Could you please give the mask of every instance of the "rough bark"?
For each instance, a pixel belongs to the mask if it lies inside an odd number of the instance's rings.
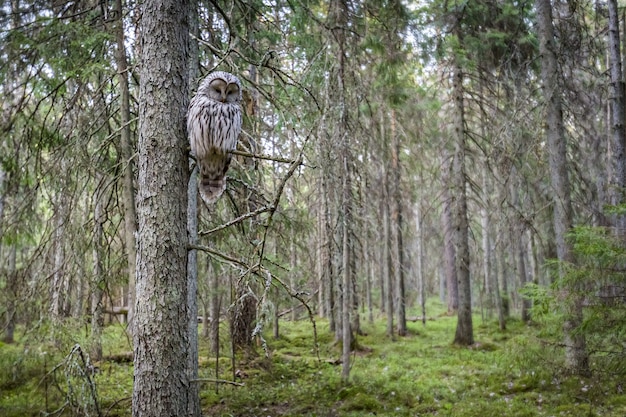
[[[559,70],[555,44],[551,5],[550,0],[536,0],[537,20],[539,43],[539,48],[541,56],[541,72],[542,86],[546,110],[546,124],[545,131],[548,147],[551,186],[553,191],[553,222],[558,260],[562,262],[573,262],[573,257],[570,245],[565,238],[572,225],[572,210],[569,179],[567,171],[566,144],[562,106],[561,89],[559,81]],[[584,336],[577,331],[582,321],[582,297],[571,294],[570,301],[563,328],[564,332],[564,337],[566,364],[568,371],[577,374],[589,374],[588,356]]]
[[[138,231],[137,269],[135,315],[133,330],[134,354],[134,383],[132,409],[134,417],[154,416],[177,417],[188,415],[190,383],[187,367],[189,343],[187,296],[187,188],[189,176],[185,122],[188,99],[188,49],[189,42],[188,11],[189,3],[184,0],[146,0],[142,6],[142,24],[139,120],[138,196],[137,201]]]
[[[451,182],[452,188],[453,210],[455,253],[456,251],[455,265],[459,296],[458,313],[458,320],[454,340],[454,344],[465,345],[474,344],[473,333],[471,298],[470,263],[469,242],[469,229],[467,209],[465,162],[466,144],[465,138],[463,84],[463,70],[456,61],[453,76],[453,96],[454,104],[453,135],[454,145],[453,166]]]

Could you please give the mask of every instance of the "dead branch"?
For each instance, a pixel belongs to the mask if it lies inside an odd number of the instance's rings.
[[[273,208],[270,206],[264,206],[252,212],[247,213],[219,226],[207,231],[200,231],[197,235],[202,236],[209,235],[239,223],[247,219],[271,210]]]
[[[244,383],[240,383],[233,381],[225,380],[221,379],[205,378],[196,378],[198,379],[193,379],[189,381],[192,382],[202,383],[200,382],[217,383],[228,384],[238,386],[245,386],[245,384]]]
[[[304,163],[300,160],[294,160],[262,154],[256,154],[238,150],[232,150],[231,153],[235,155],[253,158],[258,159],[269,160],[277,162],[286,163],[292,164],[299,161],[299,165],[302,165]]]

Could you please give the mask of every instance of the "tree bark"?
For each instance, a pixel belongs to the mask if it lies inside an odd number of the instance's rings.
[[[98,361],[102,359],[102,350],[101,339],[103,320],[103,295],[104,283],[102,267],[102,243],[103,235],[102,202],[101,187],[98,186],[94,194],[94,219],[93,242],[92,256],[93,264],[93,275],[91,283],[91,348],[90,350],[91,360]],[[97,184],[101,184],[97,175],[96,180]]]
[[[542,86],[546,108],[546,137],[548,145],[550,176],[553,193],[553,221],[557,253],[560,262],[569,263],[573,261],[572,249],[566,239],[566,235],[572,225],[572,210],[569,179],[567,173],[566,144],[563,120],[561,89],[559,81],[559,72],[552,19],[551,0],[536,0],[537,20],[539,43],[539,48],[541,56],[541,77],[543,82]],[[566,362],[566,367],[571,373],[584,375],[589,373],[589,364],[584,335],[577,331],[582,322],[582,297],[571,293],[571,298],[563,327]]]
[[[391,110],[390,118],[391,150],[391,174],[393,179],[391,182],[391,217],[392,252],[396,305],[397,327],[397,334],[400,336],[405,336],[407,331],[406,316],[406,307],[403,256],[402,233],[402,202],[400,184],[401,177],[399,157],[400,145],[396,127],[396,115],[394,110]]]
[[[458,317],[454,343],[460,345],[470,345],[474,343],[473,334],[471,299],[470,264],[469,241],[469,226],[468,222],[465,171],[465,157],[466,149],[464,119],[463,72],[455,56],[453,79],[453,94],[454,106],[453,133],[454,147],[452,181],[452,200],[455,242],[455,267],[459,294]]]
[[[384,180],[383,189],[384,187],[383,210],[382,220],[383,222],[383,267],[384,289],[385,299],[384,299],[386,318],[386,333],[393,341],[394,335],[394,311],[392,262],[390,245],[391,241],[389,206],[388,201],[388,181]],[[388,173],[384,170],[384,178],[387,178]]]
[[[448,314],[456,313],[458,309],[458,290],[457,273],[455,264],[456,252],[454,241],[454,234],[452,214],[452,202],[449,183],[450,181],[450,167],[446,157],[444,161],[442,184],[443,188],[443,196],[441,220],[443,233],[443,269],[445,277],[445,286],[447,294],[447,308]]]
[[[142,6],[142,38],[139,115],[139,139],[138,180],[139,188],[137,201],[138,231],[137,269],[135,315],[133,330],[134,354],[134,384],[132,406],[133,417],[180,417],[188,414],[190,383],[188,369],[189,339],[187,297],[187,188],[189,176],[185,120],[188,101],[188,83],[189,3],[185,0],[146,0]]]
[[[2,340],[5,343],[13,343],[16,324],[17,291],[19,280],[16,267],[16,245],[12,244],[9,249],[6,275],[7,279],[5,291],[6,293],[7,301],[5,316],[6,317],[4,330]],[[0,216],[0,222],[2,219]]]
[[[188,318],[189,350],[187,367],[188,377],[190,381],[198,380],[198,368],[199,364],[198,343],[198,252],[190,249],[187,260],[187,296]],[[198,0],[189,0],[190,4],[188,9],[190,30],[194,37],[189,39],[188,77],[189,97],[196,87],[199,71],[199,55],[197,39],[199,35]],[[187,231],[190,244],[197,244],[198,238],[198,180],[197,165],[190,157],[188,163],[191,172],[187,186]],[[191,383],[189,387],[188,416],[193,417],[199,417],[201,413],[199,393],[199,384]]]
[[[624,188],[626,184],[626,158],[625,151],[626,141],[625,120],[626,116],[624,83],[620,44],[620,33],[617,0],[608,0],[609,24],[608,40],[609,46],[610,87],[612,128],[612,134],[610,142],[611,158],[610,193],[610,204],[616,206],[623,202]],[[626,234],[626,216],[615,214],[612,219],[618,235]]]
[[[124,208],[124,233],[128,270],[128,313],[127,318],[131,332],[133,323],[135,288],[136,262],[136,248],[137,216],[135,204],[134,169],[134,153],[131,139],[130,112],[130,98],[128,76],[128,66],[125,48],[125,40],[123,24],[122,0],[115,0],[115,7],[116,21],[115,25],[116,47],[115,55],[120,92],[120,121],[121,125],[120,136],[120,151],[123,169],[123,183],[122,192]]]

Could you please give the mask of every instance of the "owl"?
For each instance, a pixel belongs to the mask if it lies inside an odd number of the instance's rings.
[[[237,77],[227,72],[218,71],[210,74],[201,82],[196,94],[190,102],[187,118],[187,128],[192,153],[195,157],[199,168],[199,189],[202,199],[208,204],[215,202],[222,194],[226,186],[226,175],[231,159],[231,151],[235,149],[242,126],[241,100],[242,96],[240,81]]]

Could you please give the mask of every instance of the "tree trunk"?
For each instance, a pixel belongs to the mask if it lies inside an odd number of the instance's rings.
[[[441,220],[443,233],[443,260],[444,264],[443,269],[445,276],[445,286],[447,294],[447,308],[448,314],[456,313],[458,309],[458,287],[456,267],[455,265],[456,251],[454,241],[454,231],[452,221],[452,202],[449,187],[449,183],[450,179],[448,162],[446,161],[443,169],[444,173],[443,182],[443,196]]]
[[[219,356],[219,330],[221,297],[219,291],[220,286],[219,283],[219,276],[211,258],[207,258],[207,274],[209,281],[210,316],[211,318],[209,334],[209,348],[216,358]]]
[[[187,260],[187,295],[188,317],[189,350],[187,367],[188,377],[190,381],[198,380],[198,368],[199,364],[198,351],[198,252],[190,249]],[[188,93],[190,97],[196,87],[199,71],[199,55],[197,39],[199,35],[198,0],[190,0],[190,5],[188,9],[190,30],[195,38],[190,38],[188,56]],[[187,186],[187,231],[190,244],[197,244],[198,238],[198,180],[197,165],[190,157],[188,163],[191,172]],[[188,410],[188,417],[199,417],[201,413],[199,394],[199,384],[191,383],[189,387]]]
[[[98,361],[102,359],[102,351],[101,338],[103,322],[103,305],[104,283],[102,267],[102,259],[103,219],[102,200],[101,189],[98,185],[94,194],[94,220],[93,243],[92,257],[93,261],[93,275],[91,284],[91,348],[90,350],[91,360]],[[96,180],[97,184],[101,183],[97,175]]]
[[[383,270],[385,298],[384,303],[385,303],[386,323],[386,333],[393,341],[394,335],[394,311],[392,262],[390,244],[391,240],[389,206],[388,201],[388,192],[387,181],[384,180],[383,189],[384,187],[383,210],[382,220],[383,222]],[[385,171],[383,175],[387,179],[387,172]]]
[[[453,96],[454,102],[453,137],[455,146],[453,158],[452,185],[453,213],[455,244],[455,266],[457,278],[459,295],[458,318],[454,343],[461,345],[470,345],[474,343],[473,334],[471,299],[470,264],[469,241],[469,229],[467,209],[465,175],[465,138],[463,84],[463,73],[459,63],[455,61],[453,77]]]
[[[58,194],[55,196],[54,213],[56,227],[54,231],[54,262],[52,278],[50,316],[53,322],[59,322],[63,313],[64,296],[66,295],[64,290],[67,279],[64,272],[65,268],[65,250],[64,246],[65,232],[65,221],[67,206],[64,196]]]
[[[511,235],[512,239],[511,244],[514,249],[514,255],[520,291],[524,288],[528,281],[527,254],[527,247],[525,239],[526,232],[522,219],[511,219]],[[520,202],[518,188],[522,186],[522,182],[518,175],[517,171],[514,167],[511,171],[511,185],[510,189],[511,203],[512,207],[518,212],[522,212],[522,203]],[[530,315],[531,301],[528,297],[524,297],[518,289],[517,293],[521,298],[521,318],[523,322],[528,323],[531,319]]]
[[[536,0],[537,20],[539,43],[539,48],[541,56],[541,76],[543,83],[542,87],[546,106],[546,133],[548,148],[551,185],[553,189],[553,220],[557,254],[559,261],[564,263],[573,261],[571,248],[566,239],[566,234],[572,226],[572,208],[570,196],[570,188],[567,169],[565,133],[563,122],[561,90],[559,80],[559,70],[554,37],[554,29],[552,19],[551,0]],[[583,301],[580,296],[570,294],[572,299],[566,315],[566,320],[563,326],[566,362],[567,370],[573,373],[583,375],[589,373],[589,365],[585,337],[578,330],[582,322],[582,313]]]
[[[136,248],[137,216],[135,202],[134,173],[134,153],[131,138],[130,98],[128,76],[128,66],[125,48],[125,41],[123,23],[122,0],[115,0],[115,7],[116,21],[115,25],[116,47],[115,55],[120,93],[120,121],[121,125],[120,136],[120,149],[123,171],[123,180],[124,224],[124,232],[128,271],[128,313],[127,318],[131,332],[133,322],[134,308],[136,265]]]
[[[424,268],[424,236],[422,219],[421,200],[418,200],[415,204],[415,214],[416,236],[416,263],[418,286],[419,300],[419,304],[421,308],[422,320],[424,326],[426,323],[426,290]]]
[[[620,33],[617,0],[608,0],[609,24],[608,40],[609,44],[610,87],[612,128],[612,133],[610,142],[611,162],[610,189],[610,203],[615,206],[623,203],[624,188],[626,184],[626,160],[625,149],[626,143],[625,120],[626,116],[624,84],[620,44]],[[626,233],[626,215],[613,215],[614,226],[619,235]]]
[[[391,174],[393,179],[391,182],[391,197],[390,201],[391,211],[391,221],[392,253],[395,289],[397,325],[397,332],[399,336],[405,336],[407,331],[406,316],[406,307],[403,256],[402,233],[402,202],[400,185],[401,175],[400,170],[399,155],[400,147],[399,138],[396,129],[396,118],[395,111],[391,110],[390,118],[391,152]]]
[[[350,371],[350,357],[352,341],[351,320],[351,311],[353,307],[351,300],[351,289],[352,285],[351,280],[351,241],[351,191],[350,176],[348,162],[349,158],[347,149],[344,149],[343,164],[344,169],[343,188],[343,243],[342,258],[343,276],[342,315],[342,341],[343,345],[342,356],[342,380],[347,383]]]
[[[151,416],[178,417],[188,415],[190,383],[188,369],[188,354],[189,346],[187,280],[187,188],[189,177],[187,143],[185,120],[188,101],[188,47],[189,43],[188,2],[184,0],[145,0],[142,6],[142,38],[139,115],[139,148],[138,179],[139,189],[137,201],[138,231],[137,272],[135,314],[133,330],[134,354],[134,382],[132,406],[133,417]]]
[[[16,245],[12,244],[9,249],[6,275],[7,279],[5,291],[7,299],[7,302],[5,316],[6,318],[2,341],[5,343],[13,343],[16,323],[16,313],[17,291],[19,280],[16,268]],[[0,216],[0,222],[2,219]]]

